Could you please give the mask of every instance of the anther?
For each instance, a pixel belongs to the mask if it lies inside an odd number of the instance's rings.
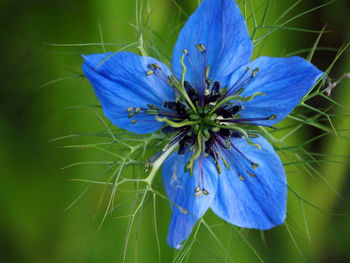
[[[202,191],[204,195],[208,196],[209,194],[209,192],[205,189],[202,190]]]
[[[254,173],[248,172],[249,176],[253,178],[256,176]]]
[[[135,111],[136,115],[137,114],[141,111],[141,108],[136,108]]]
[[[216,168],[219,174],[221,174],[222,170],[221,166],[220,166],[219,162],[216,162]]]
[[[147,76],[150,76],[154,74],[154,71],[152,70],[148,70],[146,73]]]
[[[205,74],[207,81],[209,78],[210,66],[208,65],[206,68]]]
[[[128,107],[126,111],[128,113],[132,112],[134,109],[133,107]]]
[[[233,94],[234,95],[238,96],[239,95],[244,91],[244,88],[240,88],[238,91]]]
[[[193,194],[197,197],[199,197],[203,195],[203,191],[201,190],[199,186],[198,185],[195,189],[195,194]]]
[[[277,119],[277,116],[274,114],[273,114],[266,119],[270,120],[274,120]]]
[[[195,47],[202,53],[206,52],[206,48],[204,44],[196,44]]]
[[[160,71],[161,68],[158,64],[154,63],[155,64],[151,64],[150,63],[149,68],[154,69],[159,69]]]
[[[136,120],[132,119],[134,120],[131,120],[132,125],[133,124],[136,124]]]
[[[131,118],[135,116],[135,112],[131,112],[128,114],[128,118]]]
[[[252,77],[255,77],[257,74],[259,70],[259,68],[255,68],[252,72]]]
[[[197,192],[195,192],[194,196],[197,197],[199,197],[203,195],[203,192],[201,191]]]
[[[146,105],[151,109],[155,110],[159,110],[160,109],[156,106],[149,104]]]
[[[245,180],[245,177],[241,175],[239,175],[240,180],[243,181]]]
[[[183,53],[187,55],[188,55],[188,51],[185,49],[183,49]]]
[[[213,84],[211,91],[212,95],[214,95],[218,93],[219,93],[220,83],[219,81],[215,81]]]
[[[231,141],[230,143],[229,138],[228,140],[226,137],[225,144],[228,150],[231,146]]]
[[[175,83],[174,82],[170,76],[167,77],[168,81],[168,82],[171,87],[175,87]]]
[[[259,165],[256,163],[251,163],[252,168],[255,170],[257,168],[258,168]]]
[[[250,133],[248,133],[248,137],[251,138],[259,138],[258,134]]]

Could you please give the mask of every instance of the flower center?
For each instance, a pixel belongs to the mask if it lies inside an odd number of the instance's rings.
[[[183,73],[180,80],[173,75],[167,76],[158,64],[150,64],[147,73],[148,76],[155,75],[163,81],[167,81],[168,85],[175,91],[175,101],[165,101],[162,109],[149,104],[147,109],[135,108],[130,107],[127,111],[130,119],[141,112],[151,115],[154,115],[157,121],[164,122],[163,133],[171,137],[170,141],[163,147],[162,152],[166,151],[172,146],[178,143],[178,154],[183,155],[187,150],[193,152],[192,156],[185,166],[185,171],[189,171],[193,175],[194,163],[199,157],[201,162],[203,156],[212,159],[216,164],[218,173],[221,173],[222,169],[219,161],[221,160],[227,169],[231,169],[229,163],[226,159],[226,152],[232,149],[240,155],[246,160],[250,167],[246,169],[246,173],[253,177],[256,175],[251,171],[255,169],[259,166],[247,158],[235,145],[231,144],[231,139],[244,137],[248,143],[261,149],[260,145],[254,143],[251,139],[258,137],[258,132],[253,129],[247,129],[244,127],[259,126],[256,121],[276,119],[276,115],[272,115],[265,118],[245,118],[241,117],[240,113],[243,109],[244,102],[252,100],[257,96],[263,96],[263,93],[257,92],[249,96],[240,96],[243,91],[245,86],[257,75],[258,69],[251,70],[247,69],[237,82],[230,87],[225,86],[221,87],[220,81],[212,81],[209,77],[210,67],[204,64],[202,66],[202,81],[196,81],[192,84],[185,80],[185,75],[187,70],[184,61],[186,55],[194,75],[193,63],[187,50],[184,50],[184,54],[180,61],[183,69]],[[206,60],[206,48],[202,43],[195,46],[203,57],[203,64]],[[196,195],[209,194],[203,187],[196,188]],[[151,158],[146,164],[146,170],[150,167],[154,158]],[[245,180],[243,176],[239,175],[241,180]],[[133,119],[131,123],[137,123]]]

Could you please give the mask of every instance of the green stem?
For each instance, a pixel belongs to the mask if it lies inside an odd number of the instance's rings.
[[[170,126],[174,128],[180,128],[186,126],[190,126],[200,123],[200,121],[192,121],[176,122],[172,121],[166,118],[161,118],[157,116],[155,117],[157,121],[161,122],[165,122]]]
[[[258,95],[265,96],[265,94],[260,92],[258,92],[248,97],[243,97],[235,95],[230,96],[224,99],[217,104],[215,106],[209,113],[209,115],[213,113],[219,108],[228,102],[235,100],[241,101],[249,101],[253,99]]]

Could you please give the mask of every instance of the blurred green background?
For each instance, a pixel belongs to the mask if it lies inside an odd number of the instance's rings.
[[[101,188],[93,188],[84,195],[82,199],[66,212],[61,212],[86,189],[86,184],[68,180],[74,178],[91,178],[102,171],[100,166],[79,166],[61,170],[67,165],[75,162],[99,160],[100,156],[94,151],[60,149],[70,141],[48,142],[54,138],[74,133],[102,131],[103,126],[90,109],[73,109],[69,106],[97,104],[91,87],[84,78],[71,78],[58,82],[52,81],[63,77],[80,75],[81,71],[81,53],[103,52],[102,46],[56,47],[45,43],[101,43],[99,28],[100,24],[105,42],[125,44],[137,40],[138,34],[129,23],[135,23],[135,1],[115,0],[1,0],[0,5],[2,60],[1,66],[0,145],[0,262],[122,262],[127,220],[108,216],[101,230],[96,233],[104,211],[95,211],[101,192]],[[265,233],[266,245],[262,241],[259,232],[243,233],[266,262],[350,262],[350,215],[337,216],[322,213],[304,204],[311,238],[311,244],[303,231],[294,226],[291,231],[302,253],[297,249],[286,228],[282,226]],[[343,155],[334,162],[325,162],[319,170],[341,194],[341,199],[319,178],[312,178],[295,168],[288,169],[288,182],[306,199],[326,211],[333,212],[350,212],[350,193],[349,162],[350,148],[347,140],[339,140],[334,136],[328,136],[312,144],[308,150],[328,154]],[[179,29],[186,19],[186,14],[191,14],[198,4],[198,0],[151,0],[150,5],[152,12],[150,20],[157,45],[161,51],[170,56]],[[330,5],[294,21],[291,26],[319,30],[328,22],[328,28],[334,32],[323,36],[319,46],[338,48],[350,40],[350,1],[338,0]],[[159,262],[150,203],[146,208],[130,241],[126,262]],[[299,49],[310,48],[317,38],[317,34],[280,30],[271,36],[263,47],[261,55],[280,56]],[[257,257],[239,236],[226,225],[216,230],[224,247],[228,249],[234,262],[258,262]],[[194,245],[187,262],[225,262],[227,258],[205,230],[200,231],[198,239],[211,248],[215,255],[208,253],[199,243]],[[161,253],[161,262],[170,262],[176,252],[166,245],[167,230],[170,219],[170,209],[167,202],[158,200],[157,216]],[[350,80],[342,82],[332,93],[332,97],[350,108]],[[346,51],[329,75],[336,79],[350,70],[350,52]],[[317,51],[312,62],[324,71],[332,61],[336,51]],[[304,228],[299,203],[293,195],[289,193],[288,212]],[[295,2],[273,0],[269,19],[273,20]],[[292,146],[317,135],[319,131],[307,127],[288,141]],[[293,16],[325,2],[321,1],[303,1],[288,17]],[[336,129],[350,129],[350,118],[334,118]],[[223,223],[208,212],[209,223]],[[106,50],[115,51],[119,47],[107,45]],[[257,8],[266,1],[252,1]],[[43,84],[51,80],[53,84],[37,89]],[[314,104],[322,107],[324,102],[315,100]],[[335,109],[334,113],[345,114]]]

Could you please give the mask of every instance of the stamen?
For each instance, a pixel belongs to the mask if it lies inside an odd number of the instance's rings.
[[[179,133],[174,137],[164,146],[162,150],[163,152],[167,151],[167,150],[178,142],[183,138],[184,135],[188,133],[189,129],[188,128]]]
[[[216,148],[220,156],[220,157],[222,160],[227,169],[230,170],[230,166],[228,162],[223,155],[221,151],[222,150],[220,150],[218,145],[214,144],[214,145]]]
[[[245,160],[249,162],[249,164],[253,167],[251,168],[255,167],[254,169],[258,167],[258,164],[257,164],[253,162],[249,159],[233,144],[232,143],[232,148],[242,156]]]
[[[230,91],[228,91],[227,96],[229,96],[233,93],[235,93],[245,87],[257,74],[259,70],[259,68],[257,68],[253,70],[251,75],[242,83],[240,83],[235,89],[234,86],[238,84],[239,81],[243,79],[243,78],[249,70],[249,68],[247,68],[247,70],[245,72],[239,79],[230,89]]]
[[[197,76],[196,72],[194,68],[194,64],[193,63],[190,55],[186,49],[183,50],[183,51],[185,55],[186,55],[188,60],[191,67],[192,73],[194,77],[195,82],[195,86],[198,93],[198,83]]]
[[[155,110],[159,110],[160,109],[156,106],[151,104],[147,104],[147,106],[151,109]]]
[[[240,170],[243,169],[243,171],[251,177],[255,177],[255,174],[249,171],[249,169],[247,169],[245,165],[241,163],[239,159],[235,157],[235,155],[230,151],[224,153],[226,154],[227,156],[229,152],[230,153],[229,158],[230,156],[231,161],[233,164],[235,169],[236,170],[241,181],[244,181],[246,179],[243,174],[242,174]],[[232,159],[233,157],[234,161],[233,163],[231,157]],[[239,170],[239,165],[242,168],[240,169]],[[254,163],[252,163],[255,165],[258,165]]]
[[[203,44],[196,45],[196,47],[201,53],[202,55],[202,84],[200,98],[200,104],[203,108],[204,104],[205,89],[206,85],[207,75],[206,58],[206,49],[204,45],[205,44]],[[209,72],[208,70],[208,74],[209,76]]]
[[[234,84],[228,89],[227,94],[228,96],[231,92],[234,93],[236,89],[235,88],[238,83],[242,80],[245,75],[249,72],[250,68],[248,66],[246,70],[243,74],[242,74]]]

